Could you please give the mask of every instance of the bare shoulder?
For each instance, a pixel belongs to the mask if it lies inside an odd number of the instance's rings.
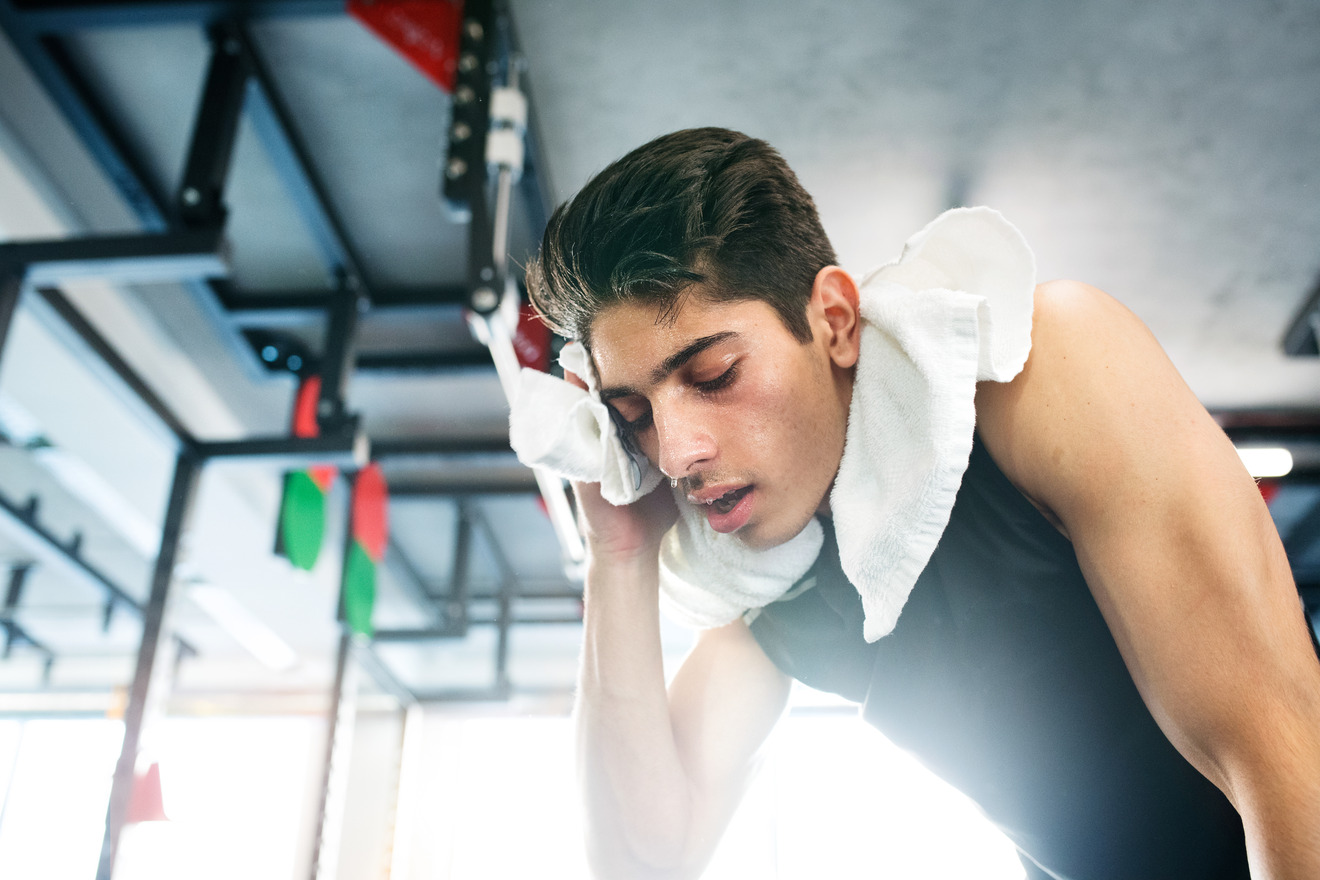
[[[1230,444],[1177,372],[1150,331],[1129,309],[1096,287],[1073,281],[1054,281],[1036,289],[1031,353],[1025,369],[1010,383],[981,383],[977,396],[978,430],[995,460],[1015,484],[1062,527],[1071,517],[1113,500],[1116,491],[1125,487],[1139,493],[1143,481],[1168,479],[1166,465],[1174,460],[1206,462],[1209,467],[1241,470]]]

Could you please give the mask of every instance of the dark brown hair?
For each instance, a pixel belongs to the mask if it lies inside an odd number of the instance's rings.
[[[527,282],[531,299],[548,324],[561,335],[590,344],[591,323],[602,310],[618,303],[653,303],[659,320],[676,313],[689,289],[699,283],[702,295],[716,301],[760,299],[772,306],[793,336],[804,343],[812,338],[805,311],[817,272],[837,261],[812,201],[782,157],[768,143],[725,129],[701,128],[664,135],[619,159],[593,178],[573,199],[557,208],[547,224],[539,257],[528,265]]]

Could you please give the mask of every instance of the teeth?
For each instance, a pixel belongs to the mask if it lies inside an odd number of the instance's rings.
[[[706,507],[712,507],[718,505],[720,509],[726,511],[732,507],[743,495],[747,487],[741,487],[730,491],[721,496],[698,502]]]

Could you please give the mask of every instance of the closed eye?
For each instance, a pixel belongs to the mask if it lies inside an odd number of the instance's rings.
[[[608,409],[625,445],[635,441],[635,435],[649,427],[652,419],[649,407],[641,414],[630,420],[624,417],[622,413],[612,405]]]
[[[736,362],[728,368],[724,373],[712,379],[694,383],[694,386],[700,391],[704,393],[714,393],[727,387],[735,380],[737,373],[738,366]]]

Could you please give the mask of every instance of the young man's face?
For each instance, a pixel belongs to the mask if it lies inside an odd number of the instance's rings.
[[[819,318],[808,311],[815,337],[804,345],[792,336],[771,306],[756,300],[714,304],[695,293],[689,295],[673,322],[658,322],[654,305],[618,305],[602,313],[593,324],[593,354],[601,382],[602,397],[630,427],[642,451],[666,476],[678,479],[690,502],[699,505],[716,531],[736,534],[747,546],[758,550],[780,544],[795,536],[825,503],[842,454],[851,386],[850,371],[835,364]]]

